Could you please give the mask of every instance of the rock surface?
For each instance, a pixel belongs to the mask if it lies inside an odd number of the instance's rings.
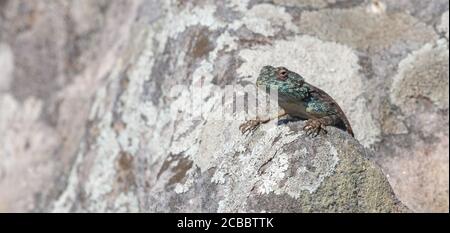
[[[153,0],[129,1],[76,1],[72,2],[7,0],[0,2],[0,65],[3,71],[0,75],[0,190],[9,190],[0,194],[0,211],[111,212],[223,211],[314,212],[449,212],[448,85],[448,1],[381,1],[377,4],[367,1],[326,0],[320,1],[164,1]],[[334,97],[346,113],[356,134],[356,140],[331,127],[328,135],[312,139],[305,137],[300,129],[303,122],[293,122],[276,126],[271,123],[244,137],[238,131],[238,125],[244,121],[243,112],[235,112],[229,120],[223,120],[222,94],[230,85],[245,86],[254,82],[259,69],[265,64],[285,66],[299,73]],[[186,117],[186,112],[202,115]]]

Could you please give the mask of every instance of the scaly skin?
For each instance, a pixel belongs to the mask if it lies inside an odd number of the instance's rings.
[[[257,86],[264,89],[268,87],[278,89],[278,103],[281,109],[279,113],[275,118],[287,115],[307,120],[304,129],[308,135],[315,137],[322,132],[327,133],[325,126],[334,126],[347,132],[354,137],[354,135],[350,124],[344,113],[336,102],[327,94],[322,90],[304,81],[302,76],[283,67],[264,66],[261,70],[256,82]],[[268,122],[274,118],[269,117],[259,118],[248,121],[240,126],[240,130],[244,133],[254,130],[261,124]]]

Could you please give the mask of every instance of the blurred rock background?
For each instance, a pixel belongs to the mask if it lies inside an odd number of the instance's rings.
[[[449,212],[449,88],[449,6],[447,0],[382,0],[378,1],[348,0],[327,0],[219,1],[97,0],[59,1],[0,0],[0,211],[40,212],[45,211],[215,211],[250,211],[238,203],[220,202],[236,195],[226,173],[236,169],[218,161],[227,161],[231,147],[237,153],[247,153],[238,149],[243,138],[234,130],[241,122],[233,122],[229,128],[205,120],[198,122],[186,121],[170,112],[170,106],[187,104],[186,98],[192,93],[188,90],[175,97],[168,92],[173,85],[213,84],[222,88],[226,85],[253,83],[262,64],[282,65],[301,74],[310,82],[322,88],[335,98],[350,118],[358,140],[367,152],[357,152],[367,155],[380,166],[398,199],[411,210],[417,212]],[[217,190],[214,197],[205,196],[189,204],[189,198],[176,194],[196,195],[191,190]],[[214,89],[207,89],[204,98],[207,110],[214,112],[219,101],[213,94]],[[324,211],[313,206],[309,209],[296,209],[292,211]],[[370,211],[370,208],[354,208],[346,211]],[[205,130],[222,132],[218,135],[205,134]],[[220,184],[222,188],[208,188],[210,183]],[[158,198],[164,192],[173,194]],[[214,176],[216,181],[203,181]],[[252,207],[251,200],[242,202]],[[217,209],[207,209],[204,205],[210,205]]]

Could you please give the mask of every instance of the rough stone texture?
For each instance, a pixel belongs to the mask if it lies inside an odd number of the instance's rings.
[[[391,100],[399,109],[403,116],[403,120],[411,132],[408,138],[403,136],[404,132],[393,129],[389,131],[400,136],[394,141],[406,140],[399,144],[407,145],[411,148],[401,148],[388,143],[388,148],[393,149],[397,157],[380,156],[380,161],[386,165],[386,170],[394,187],[399,187],[399,197],[414,210],[427,211],[426,206],[435,206],[435,211],[448,211],[448,177],[443,174],[449,174],[448,145],[449,70],[449,58],[448,41],[440,40],[435,44],[426,44],[420,49],[410,54],[398,64],[398,73],[393,78],[391,89]],[[402,164],[401,168],[395,167],[391,164]],[[424,196],[429,198],[422,198]]]
[[[136,8],[127,1],[115,1],[113,5],[108,1],[54,1],[50,0],[40,1],[13,0],[0,2],[0,64],[2,71],[0,75],[0,183],[0,211],[44,211],[64,189],[67,177],[84,134],[93,95],[98,87],[102,85],[102,78],[111,72],[116,63],[121,63],[121,59],[127,60],[126,54],[120,53],[120,48],[130,35],[129,26]]]
[[[402,111],[408,114],[415,114],[417,106],[417,99],[423,98],[427,99],[439,109],[448,109],[449,105],[449,91],[448,87],[449,81],[448,74],[449,60],[449,52],[447,43],[439,40],[437,45],[427,44],[420,49],[414,52],[400,62],[398,68],[398,74],[393,77],[393,81],[391,89],[391,99],[393,103],[400,107]]]
[[[296,1],[283,0],[277,1],[160,1],[156,0],[126,1],[46,1],[0,0],[0,163],[0,191],[0,211],[111,212],[223,211],[318,212],[449,212],[448,103],[448,2],[439,0],[427,1],[352,1],[348,0]],[[230,84],[243,85],[254,83],[258,70],[265,64],[285,66],[299,73],[334,97],[348,115],[356,134],[356,140],[331,127],[328,135],[312,139],[306,138],[301,130],[302,121],[279,125],[267,124],[248,137],[240,135],[237,128],[244,120],[243,112],[235,112],[226,122],[222,118],[222,93]],[[196,114],[202,111],[203,117],[186,117],[180,109]],[[230,109],[230,99],[226,99],[226,109]]]
[[[443,32],[448,40],[449,38],[449,11],[448,11],[444,13],[441,18],[441,22],[439,26],[438,25],[438,29],[442,34]]]

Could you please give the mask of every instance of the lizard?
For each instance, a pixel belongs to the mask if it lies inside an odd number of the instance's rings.
[[[306,120],[305,126],[302,128],[308,136],[316,137],[322,132],[327,133],[325,126],[334,126],[347,132],[354,138],[354,134],[351,125],[343,111],[334,99],[324,91],[306,82],[302,76],[284,67],[276,67],[265,65],[261,70],[256,82],[257,87],[264,90],[268,88],[277,88],[278,92],[278,103],[280,110],[276,116],[257,117],[242,124],[239,128],[243,134],[254,130],[261,124],[269,122],[270,120],[277,119],[286,115]]]

